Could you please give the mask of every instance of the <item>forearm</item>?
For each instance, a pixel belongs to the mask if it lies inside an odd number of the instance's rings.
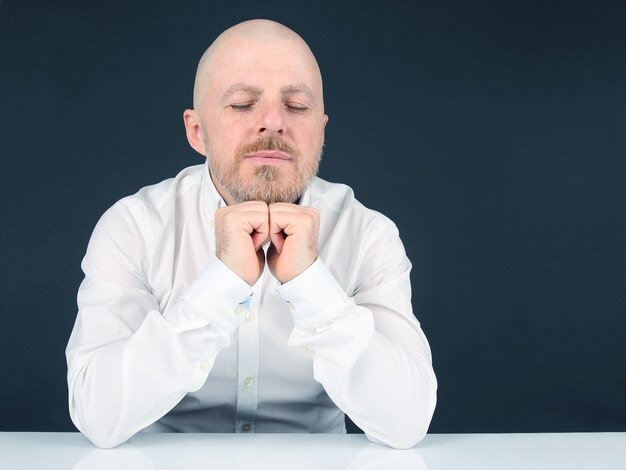
[[[194,283],[182,298],[162,315],[153,305],[137,327],[126,325],[130,318],[112,314],[110,302],[100,302],[104,290],[111,297],[120,297],[110,292],[111,287],[99,282],[79,294],[80,313],[67,349],[69,398],[70,414],[77,427],[99,447],[113,447],[160,418],[173,408],[188,392],[198,390],[204,383],[219,352],[230,344],[230,338],[240,319],[231,313],[238,302],[249,293],[249,286],[242,286],[241,282],[229,283],[229,273],[215,266],[209,268]],[[125,305],[132,301],[135,309],[148,310],[148,294],[135,295],[137,297],[124,299]],[[220,292],[214,289],[216,277],[222,280]]]
[[[84,348],[68,349],[70,414],[77,427],[99,447],[113,447],[126,440],[135,433],[163,416],[181,400],[187,392],[195,390],[202,386],[219,351],[230,343],[230,334],[211,325],[193,331],[179,332],[156,311],[149,313],[140,328],[127,340],[112,343],[90,352]]]
[[[290,345],[304,347],[312,354],[315,379],[322,384],[330,397],[366,434],[370,440],[399,448],[411,447],[421,440],[425,435],[433,413],[436,401],[436,381],[429,358],[417,349],[409,349],[394,343],[375,331],[370,311],[362,307],[348,306],[341,314],[341,318],[328,325],[317,328],[296,328],[290,339]]]
[[[432,368],[428,344],[417,322],[409,317],[410,313],[396,311],[405,303],[389,301],[386,306],[370,304],[358,305],[342,291],[340,286],[319,265],[304,275],[312,277],[298,280],[312,287],[303,290],[296,285],[284,285],[280,293],[291,302],[295,326],[289,341],[290,346],[306,348],[312,354],[315,379],[322,384],[330,397],[367,435],[373,441],[400,448],[411,447],[424,437],[435,407],[437,382]],[[362,294],[361,299],[370,301],[379,297],[400,296],[398,286],[386,285],[368,295]],[[316,288],[324,292],[323,301],[311,302],[305,300],[313,297],[310,292]],[[380,328],[376,328],[373,310],[377,315]]]

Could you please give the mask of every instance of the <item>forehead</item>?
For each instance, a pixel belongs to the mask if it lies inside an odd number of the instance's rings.
[[[322,89],[320,73],[314,57],[306,45],[296,40],[282,39],[265,40],[241,37],[234,38],[219,45],[213,53],[211,59],[207,65],[207,73],[205,78],[207,82],[207,93],[212,94],[219,94],[238,83],[246,83],[257,87],[262,90],[306,85],[312,93],[321,97]]]

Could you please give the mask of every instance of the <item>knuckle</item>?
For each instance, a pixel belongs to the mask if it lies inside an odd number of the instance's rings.
[[[319,220],[320,216],[319,211],[315,208],[309,208],[306,212],[307,217],[310,222],[315,223]]]
[[[222,219],[223,223],[228,224],[232,222],[235,217],[234,218],[235,214],[231,211],[224,211],[221,215],[221,221]]]

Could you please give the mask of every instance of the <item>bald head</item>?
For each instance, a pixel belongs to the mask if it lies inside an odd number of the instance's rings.
[[[207,91],[219,80],[222,73],[237,67],[243,72],[250,74],[260,73],[269,68],[283,69],[291,67],[307,74],[314,91],[322,101],[322,78],[316,59],[305,41],[294,31],[274,21],[257,19],[239,23],[220,34],[203,55],[199,63],[195,79],[193,98],[193,106],[197,110],[202,108]]]

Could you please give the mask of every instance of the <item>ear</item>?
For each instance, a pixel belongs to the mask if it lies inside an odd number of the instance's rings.
[[[201,121],[197,112],[192,109],[186,109],[183,114],[183,116],[187,139],[191,147],[203,156],[207,156],[205,145],[205,137],[204,132],[201,126]]]

